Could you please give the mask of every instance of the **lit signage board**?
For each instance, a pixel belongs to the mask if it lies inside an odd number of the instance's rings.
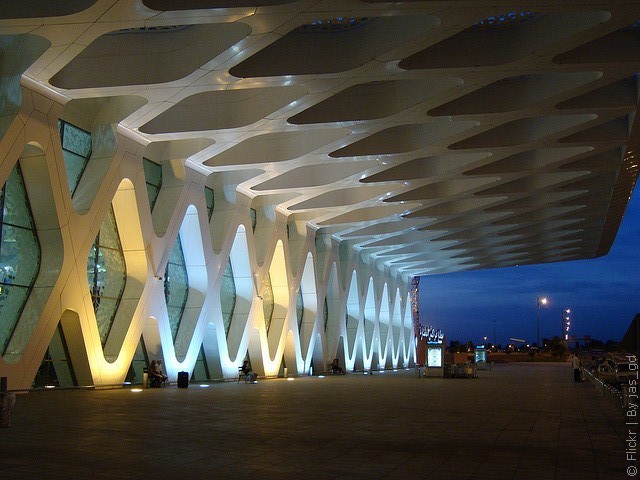
[[[442,367],[442,346],[435,346],[427,345],[427,367],[436,367],[434,368]]]

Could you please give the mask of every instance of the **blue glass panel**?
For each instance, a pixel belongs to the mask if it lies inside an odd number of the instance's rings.
[[[0,317],[3,319],[0,323],[0,345],[3,353],[6,349],[27,299],[30,289],[25,287],[0,284]]]
[[[326,332],[328,324],[329,313],[328,312],[328,303],[327,298],[325,295],[324,302],[324,326],[325,332]]]
[[[296,311],[299,330],[301,330],[303,320],[304,312],[304,302],[302,294],[301,287],[298,291],[296,299]]]
[[[2,218],[3,224],[9,224],[27,228],[33,230],[33,225],[26,191],[19,168],[14,168],[9,176],[3,189],[4,195],[2,206]]]
[[[101,247],[100,250],[98,272],[98,281],[102,286],[101,294],[103,297],[118,298],[121,294],[125,281],[124,273],[125,269],[124,259],[122,253],[118,250]]]
[[[30,287],[35,279],[39,270],[40,256],[40,250],[37,238],[32,230],[22,228],[18,228],[5,224],[2,227],[2,239],[0,249],[0,265],[4,270],[4,282]]]
[[[108,337],[119,301],[119,299],[112,299],[99,296],[93,297],[93,303],[99,332],[102,345],[104,346]]]
[[[40,248],[33,222],[27,195],[18,163],[0,191],[0,348],[0,352],[4,353],[17,324],[38,273],[40,265]]]
[[[230,260],[226,264],[222,279],[220,294],[220,298],[223,322],[225,330],[225,336],[228,336],[236,300],[236,291],[232,268]]]
[[[145,175],[147,192],[150,206],[150,209],[153,210],[156,201],[162,185],[162,166],[143,157],[143,166]]]
[[[142,339],[139,342],[126,377],[125,378],[125,383],[127,382],[133,385],[143,383],[144,375],[144,369],[148,367],[147,354]]]
[[[257,223],[257,213],[255,209],[251,208],[250,211],[250,215],[252,227],[252,231],[255,232],[256,227]]]
[[[274,308],[274,297],[271,280],[269,273],[267,275],[264,288],[262,298],[263,296],[263,310],[265,322],[265,327],[268,334],[271,322],[273,314]]]
[[[209,371],[203,346],[201,346],[200,351],[193,370],[192,379],[198,381],[204,381],[211,380],[211,376]]]
[[[210,220],[215,207],[214,196],[214,192],[211,188],[207,187],[206,186],[204,190],[205,192],[205,198],[207,207],[208,215],[209,220]]]
[[[101,247],[115,249],[121,251],[121,246],[119,238],[115,216],[112,209],[111,209],[109,214],[105,217],[101,226],[99,243]]]
[[[104,346],[115,317],[126,283],[126,269],[114,215],[112,207],[104,220],[89,253],[87,265],[87,275],[98,327],[102,344]]]
[[[63,157],[65,161],[65,165],[70,189],[72,196],[74,194],[88,160],[71,152],[63,150]]]
[[[91,135],[87,132],[79,128],[64,121],[60,120],[59,125],[63,154],[71,195],[73,196],[91,155]]]
[[[69,123],[62,121],[62,148],[85,158],[89,158],[92,150],[91,138],[91,134]]]
[[[164,279],[165,297],[168,311],[169,321],[174,341],[175,341],[188,296],[188,278],[180,236],[178,236],[174,244],[166,270]]]

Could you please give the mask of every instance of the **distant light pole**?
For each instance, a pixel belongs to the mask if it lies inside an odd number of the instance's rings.
[[[568,348],[568,342],[570,326],[570,315],[571,311],[568,307],[562,310],[562,338],[567,346]]]
[[[545,297],[538,297],[537,300],[537,345],[539,349],[540,347],[540,309],[542,305],[547,305],[548,301],[549,300]]]

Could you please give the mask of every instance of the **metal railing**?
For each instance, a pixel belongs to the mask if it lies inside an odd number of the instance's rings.
[[[629,403],[628,389],[628,385],[621,385],[621,390],[609,384],[604,382],[598,378],[590,371],[583,368],[582,371],[582,377],[591,383],[598,391],[608,401],[618,410],[625,411]]]

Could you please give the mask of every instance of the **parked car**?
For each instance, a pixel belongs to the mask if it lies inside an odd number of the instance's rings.
[[[631,363],[626,357],[611,355],[599,364],[596,370],[596,376],[603,382],[616,385],[618,384],[629,383],[629,380],[637,380],[639,375],[638,366],[636,363]]]

